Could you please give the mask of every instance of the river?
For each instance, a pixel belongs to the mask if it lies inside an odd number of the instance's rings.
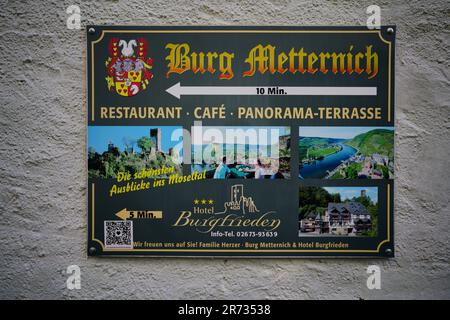
[[[341,164],[341,161],[345,160],[349,158],[354,155],[357,151],[356,149],[350,146],[344,144],[340,144],[342,147],[341,151],[333,154],[326,157],[322,160],[317,160],[312,163],[303,165],[302,169],[300,165],[300,177],[306,179],[319,179],[323,178],[327,175],[327,171],[331,171]]]

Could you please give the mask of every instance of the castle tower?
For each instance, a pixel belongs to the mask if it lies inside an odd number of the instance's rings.
[[[115,147],[113,143],[110,141],[108,144],[108,150],[109,152],[113,151]]]
[[[363,189],[361,191],[361,197],[366,197],[366,194],[367,190]]]
[[[237,203],[239,203],[243,194],[243,185],[235,185],[231,187],[231,201]]]
[[[154,129],[150,129],[150,137],[153,141],[155,145],[156,151],[160,151],[161,149],[161,129],[159,128],[152,128]]]

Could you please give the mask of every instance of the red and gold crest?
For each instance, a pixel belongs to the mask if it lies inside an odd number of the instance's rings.
[[[145,90],[148,85],[149,81],[153,76],[151,71],[153,64],[153,60],[146,57],[147,53],[148,45],[146,40],[142,38],[132,39],[127,41],[122,39],[112,38],[108,46],[108,50],[110,55],[105,62],[108,74],[106,78],[109,91],[116,91],[119,95],[127,97],[134,96],[142,90]]]

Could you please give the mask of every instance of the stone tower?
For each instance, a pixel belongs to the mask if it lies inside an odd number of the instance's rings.
[[[154,129],[150,129],[150,137],[154,142],[156,150],[157,151],[161,151],[161,128],[152,128]]]

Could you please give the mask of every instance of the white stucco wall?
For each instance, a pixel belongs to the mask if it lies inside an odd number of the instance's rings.
[[[450,209],[450,169],[449,22],[450,4],[447,0],[425,1],[307,1],[239,1],[144,1],[131,0],[125,1],[17,1],[0,0],[0,98],[0,298],[194,298],[233,298],[237,299],[332,298],[366,299],[383,298],[450,298],[449,237]],[[378,4],[382,9],[382,24],[397,24],[396,85],[396,154],[395,225],[396,259],[165,259],[161,258],[129,259],[86,258],[87,197],[85,149],[86,117],[86,31],[66,29],[66,8],[72,3],[81,7],[82,24],[159,25],[364,25],[367,18],[365,10],[369,4]],[[72,264],[80,265],[82,273],[82,290],[66,290],[66,267]],[[370,291],[366,287],[366,267],[375,263],[382,268],[382,289]]]

